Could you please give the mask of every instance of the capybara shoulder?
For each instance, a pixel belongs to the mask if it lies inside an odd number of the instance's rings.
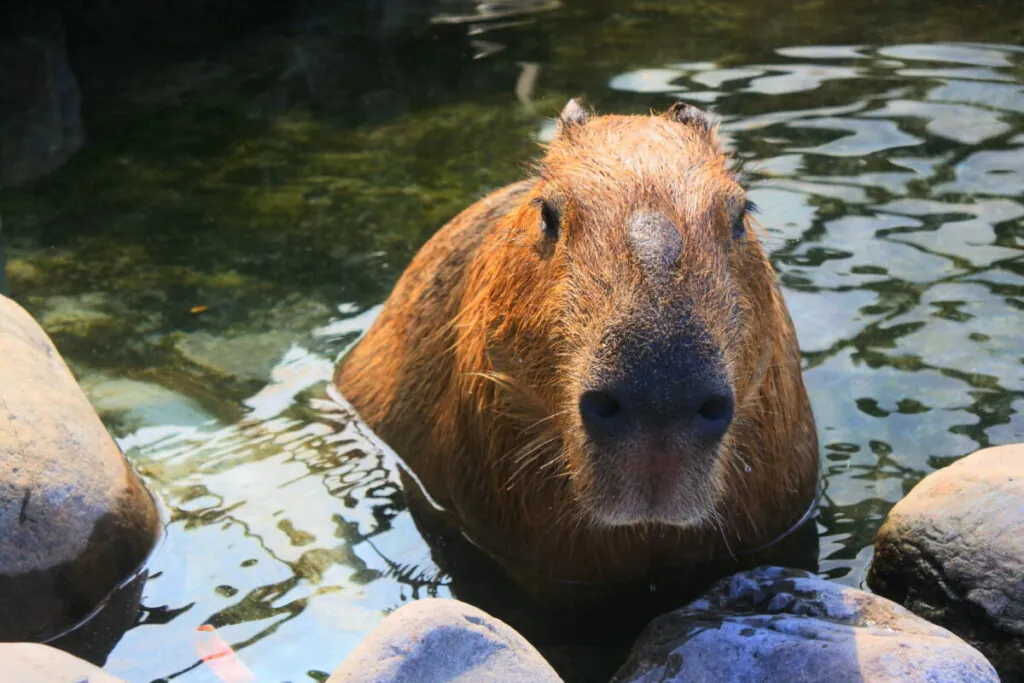
[[[334,381],[371,427],[402,456],[432,498],[447,509],[462,531],[516,576],[595,582],[641,579],[659,566],[700,564],[768,545],[800,519],[814,499],[818,474],[817,443],[793,326],[757,233],[753,206],[731,169],[708,114],[682,103],[653,116],[591,116],[572,100],[559,118],[558,133],[529,179],[494,192],[465,210],[428,241],[403,274],[373,327],[337,367]]]
[[[455,323],[466,284],[467,269],[495,224],[513,210],[529,188],[529,182],[524,181],[496,191],[464,211],[433,236],[418,252],[400,279],[368,334],[340,363],[335,374],[335,382],[369,425],[399,452],[415,461],[412,444],[423,444],[428,425],[415,419],[425,417],[447,391],[448,376],[438,377],[442,365],[454,363]]]

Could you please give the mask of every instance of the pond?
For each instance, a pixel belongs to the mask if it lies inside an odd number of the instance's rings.
[[[890,507],[927,474],[980,447],[1024,440],[1024,48],[1024,9],[1013,3],[915,2],[898,11],[886,3],[674,2],[531,3],[543,12],[465,22],[450,16],[398,42],[377,44],[358,34],[341,10],[250,32],[206,53],[140,64],[128,79],[87,90],[89,71],[82,74],[88,143],[66,166],[39,182],[0,193],[9,292],[38,318],[54,338],[102,416],[164,506],[166,537],[149,562],[141,617],[110,655],[105,669],[130,681],[217,681],[201,658],[203,624],[213,625],[260,681],[321,681],[390,609],[418,597],[450,594],[405,508],[392,465],[363,435],[320,400],[335,359],[367,328],[405,264],[430,234],[472,200],[521,176],[566,98],[581,95],[600,112],[642,113],[681,98],[716,111],[724,137],[749,172],[766,242],[797,327],[819,433],[827,487],[819,518],[821,574],[846,584],[862,585],[875,531]]]

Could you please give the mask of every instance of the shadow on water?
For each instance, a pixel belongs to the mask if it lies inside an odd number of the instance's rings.
[[[0,192],[8,291],[38,317],[60,347],[104,419],[169,510],[167,538],[150,564],[141,617],[117,644],[106,667],[129,680],[212,680],[199,655],[199,625],[213,624],[260,680],[322,680],[387,611],[410,599],[485,589],[471,563],[435,559],[406,509],[397,473],[369,437],[319,399],[333,362],[369,324],[402,268],[433,231],[475,198],[517,177],[551,127],[547,119],[571,95],[583,95],[602,112],[643,112],[682,97],[717,111],[727,140],[748,171],[768,246],[800,336],[829,486],[818,519],[820,573],[859,586],[870,557],[871,537],[887,510],[922,476],[981,446],[1024,440],[1024,182],[1024,31],[1024,9],[1010,2],[813,3],[769,2],[569,2],[549,11],[457,23],[429,21],[470,11],[477,3],[422,5],[416,3],[298,4],[184,3],[140,18],[129,4],[110,0],[94,13],[65,2],[32,29],[3,35],[58,36],[46,22],[58,17],[66,43],[47,64],[70,64],[85,143],[57,172]],[[4,117],[0,130],[65,131],[68,87],[2,103],[0,114],[49,111],[45,120]],[[385,17],[401,4],[413,13]]]

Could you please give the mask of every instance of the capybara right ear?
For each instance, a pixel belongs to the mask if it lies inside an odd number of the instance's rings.
[[[669,108],[665,114],[669,119],[685,125],[693,126],[704,132],[710,132],[713,127],[713,122],[710,116],[704,111],[695,106],[682,101],[678,101]]]
[[[584,125],[590,119],[590,114],[581,106],[578,99],[572,98],[567,102],[558,118],[558,133],[561,135],[574,128]]]

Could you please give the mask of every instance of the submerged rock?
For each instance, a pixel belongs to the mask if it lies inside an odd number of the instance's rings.
[[[132,433],[142,427],[154,425],[197,426],[214,422],[216,418],[211,415],[195,400],[155,383],[97,373],[82,378],[81,385],[92,405],[107,425],[116,423],[118,434]]]
[[[929,623],[888,600],[869,593],[820,579],[804,571],[764,567],[721,580],[697,602],[658,618],[643,632],[629,659],[612,680],[621,683],[652,683],[656,681],[768,681],[850,683],[886,683],[893,682],[966,683],[999,682],[994,670],[982,655],[950,632]]]
[[[302,344],[308,341],[311,330],[330,318],[333,310],[322,301],[300,296],[290,296],[249,320],[219,334],[201,330],[179,335],[174,346],[183,359],[210,373],[245,381],[265,382],[272,378],[272,371],[296,343]]]
[[[526,640],[506,624],[471,606],[455,600],[425,599],[409,603],[395,611],[362,642],[330,677],[327,683],[383,683],[405,681],[432,683],[445,681],[518,682],[540,683],[561,681],[558,675]]]
[[[120,679],[105,673],[94,665],[54,648],[44,645],[32,643],[0,643],[0,659],[4,664],[5,680],[16,681],[20,683],[125,683]]]
[[[4,365],[0,378],[0,640],[45,640],[80,622],[137,572],[159,534],[159,518],[155,503],[104,427],[47,335],[21,307],[0,295],[0,356]]]
[[[183,335],[176,345],[177,350],[189,361],[206,371],[237,379],[263,382],[267,381],[273,368],[288,348],[300,336],[290,331],[271,331],[231,336],[222,336],[200,331]]]
[[[875,540],[875,555],[868,580],[873,590],[903,604],[914,612],[957,633],[985,653],[1005,680],[1024,680],[1024,444],[984,449],[928,476],[892,509]]]
[[[97,293],[86,293],[75,296],[56,296],[48,298],[39,315],[39,322],[52,334],[64,333],[79,336],[86,336],[99,327],[114,327],[117,318],[110,312],[111,304],[109,295]]]

